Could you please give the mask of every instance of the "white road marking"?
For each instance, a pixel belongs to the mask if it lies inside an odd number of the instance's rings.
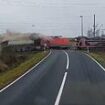
[[[59,105],[62,94],[66,80],[67,76],[67,74],[69,73],[65,72],[63,80],[59,91],[54,105]]]
[[[65,51],[63,52],[66,54],[67,58],[67,63],[66,68],[68,71],[69,67],[69,56],[67,52]]]
[[[52,52],[51,51],[50,49],[50,53],[45,57],[38,63],[26,72],[21,76],[12,82],[8,85],[2,89],[1,88],[0,93],[4,91],[5,90],[18,81],[23,77],[34,69],[39,65],[41,64],[39,63],[41,63],[50,56]]]
[[[97,61],[91,56],[87,54],[84,55],[86,55],[90,58],[97,64],[98,64],[98,65],[101,69],[105,71],[105,68]]]

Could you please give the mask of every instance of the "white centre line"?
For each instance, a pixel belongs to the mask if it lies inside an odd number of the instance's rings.
[[[65,72],[62,83],[57,96],[56,100],[54,105],[59,105],[62,94],[66,80],[67,76],[67,74],[69,73]],[[69,68],[69,56],[67,52],[65,50],[64,53],[65,53],[67,57],[67,61],[66,70],[70,69]]]
[[[62,94],[66,80],[67,76],[67,74],[69,73],[65,72],[63,80],[60,88],[58,94],[54,105],[59,105]]]
[[[66,68],[68,71],[69,67],[69,56],[67,52],[65,51],[63,52],[66,54],[67,58],[67,63]]]

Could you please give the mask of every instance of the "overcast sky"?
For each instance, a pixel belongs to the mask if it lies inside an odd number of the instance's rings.
[[[60,35],[72,37],[72,36],[76,36],[80,35],[80,15],[83,15],[84,17],[84,34],[86,34],[88,29],[92,27],[93,25],[93,15],[96,14],[96,21],[99,25],[103,24],[103,29],[105,25],[105,0],[0,0],[0,32],[5,32],[6,28],[7,29],[18,32],[37,32],[42,33],[48,35]]]

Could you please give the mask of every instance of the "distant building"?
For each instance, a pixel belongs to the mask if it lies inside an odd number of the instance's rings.
[[[99,37],[100,35],[100,29],[96,30],[96,37]]]
[[[105,38],[105,34],[102,34],[101,37],[104,38]]]
[[[92,29],[90,29],[89,31],[88,29],[87,36],[88,37],[90,38],[94,37]]]

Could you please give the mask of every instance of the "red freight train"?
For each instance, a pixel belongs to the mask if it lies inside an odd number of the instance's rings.
[[[56,49],[63,48],[69,48],[70,43],[69,39],[61,37],[52,37],[46,40],[45,38],[42,42],[42,44],[48,47],[49,48],[58,48]]]
[[[67,38],[63,38],[55,37],[54,38],[50,40],[50,48],[68,48],[69,46],[69,40]]]

